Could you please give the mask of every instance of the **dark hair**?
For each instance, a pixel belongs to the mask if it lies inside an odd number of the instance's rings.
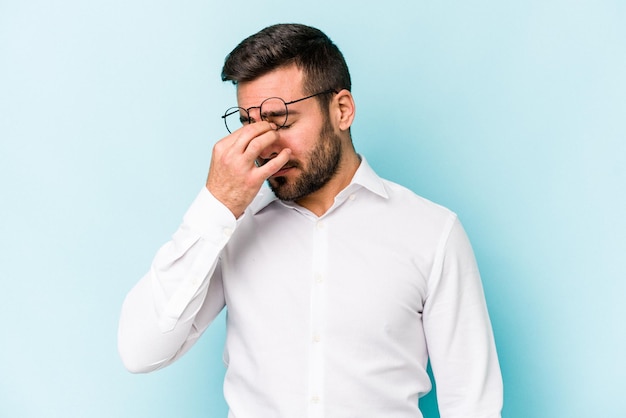
[[[304,79],[303,84],[304,94],[314,94],[325,90],[332,89],[339,91],[343,89],[351,90],[351,80],[347,65],[341,52],[328,36],[318,29],[300,24],[277,24],[264,29],[244,40],[226,57],[221,76],[223,81],[231,81],[235,84],[253,80],[275,69],[293,64],[303,71]],[[328,95],[318,96],[322,105],[327,105],[330,99]],[[323,100],[324,96],[328,99]]]

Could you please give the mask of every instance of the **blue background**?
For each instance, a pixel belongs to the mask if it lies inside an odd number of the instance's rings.
[[[351,68],[358,114],[352,131],[356,147],[382,175],[456,211],[467,229],[481,268],[505,381],[505,418],[626,417],[626,325],[626,219],[626,7],[624,1],[423,1],[347,2],[240,1],[231,3],[202,1],[0,0],[0,338],[0,417],[226,417],[221,385],[224,369],[221,359],[224,329],[222,316],[188,355],[170,368],[148,375],[131,375],[124,370],[116,352],[116,329],[120,305],[126,292],[144,274],[156,249],[167,240],[205,180],[212,144],[226,133],[219,115],[235,102],[234,88],[218,78],[224,56],[243,38],[270,24],[295,21],[319,26],[341,47]],[[427,417],[438,417],[432,395],[423,402]]]

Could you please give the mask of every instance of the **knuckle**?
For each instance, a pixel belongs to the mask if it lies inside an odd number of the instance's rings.
[[[219,154],[223,153],[226,147],[224,140],[220,140],[213,145],[213,150],[214,154]]]

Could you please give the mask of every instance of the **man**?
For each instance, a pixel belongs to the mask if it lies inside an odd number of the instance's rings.
[[[166,366],[185,354],[223,308],[227,308],[225,396],[233,418],[300,417],[421,417],[417,399],[432,389],[426,369],[429,357],[437,384],[441,418],[499,418],[502,404],[502,384],[495,347],[481,284],[471,247],[455,214],[377,176],[352,145],[350,127],[356,114],[348,69],[340,50],[319,30],[302,25],[272,25],[245,40],[227,56],[221,77],[236,84],[238,105],[223,115],[230,134],[215,144],[207,180],[170,242],[159,250],[147,275],[131,291],[123,304],[119,332],[119,350],[126,367],[132,372],[147,372]]]

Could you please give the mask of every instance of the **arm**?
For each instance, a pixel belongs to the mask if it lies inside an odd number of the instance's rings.
[[[424,316],[424,324],[431,364],[437,387],[437,394],[441,418],[501,418],[503,392],[501,375],[494,340],[479,273],[471,246],[459,221],[454,217],[449,224],[449,233],[445,234],[438,250],[432,274],[429,280],[429,293],[425,303]]]
[[[195,342],[225,305],[219,266],[219,255],[229,239],[244,211],[254,198],[265,180],[283,166],[289,158],[291,151],[285,148],[259,168],[255,162],[264,150],[279,139],[274,126],[265,121],[245,126],[217,142],[214,147],[206,185],[186,214],[182,224],[170,241],[159,250],[154,259],[150,270],[128,294],[123,304],[118,331],[118,350],[127,369],[134,372],[148,372],[168,365],[185,353]]]
[[[224,300],[218,263],[219,255],[236,226],[236,222],[231,212],[214,198],[207,190],[203,189],[185,215],[182,224],[169,242],[159,249],[148,272],[127,295],[122,307],[118,335],[118,350],[127,369],[133,372],[148,372],[168,365],[187,351],[223,308]]]

